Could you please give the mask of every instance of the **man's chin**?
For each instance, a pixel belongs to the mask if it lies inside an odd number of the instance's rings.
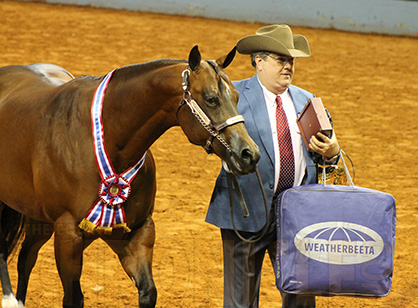
[[[283,92],[289,87],[291,83],[291,79],[287,80],[282,80],[284,81],[280,82],[279,87],[282,91]]]

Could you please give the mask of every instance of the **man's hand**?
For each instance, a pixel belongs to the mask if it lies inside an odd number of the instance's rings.
[[[327,159],[330,159],[339,154],[340,149],[336,136],[335,132],[334,130],[331,138],[329,138],[320,132],[317,133],[317,136],[312,136],[310,140],[309,147],[312,150],[322,155]],[[318,140],[319,137],[322,141]]]

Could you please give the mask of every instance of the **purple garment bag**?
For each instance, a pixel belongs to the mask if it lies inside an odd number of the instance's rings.
[[[390,291],[392,283],[396,221],[395,201],[392,195],[375,190],[354,186],[312,184],[288,189],[280,194],[277,203],[277,228],[276,287],[286,293],[330,296],[335,295],[360,296],[386,296]]]

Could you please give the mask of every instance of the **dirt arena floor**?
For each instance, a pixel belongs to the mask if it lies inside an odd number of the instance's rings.
[[[294,83],[320,96],[333,117],[340,145],[353,159],[356,169],[355,181],[357,185],[391,193],[397,201],[397,225],[395,263],[392,291],[387,297],[376,299],[342,297],[318,298],[318,308],[358,308],[368,307],[403,308],[418,307],[418,247],[417,243],[418,219],[417,133],[418,129],[417,38],[411,38],[351,33],[295,27],[293,32],[304,34],[311,44],[312,58],[298,60]],[[235,22],[102,9],[23,2],[0,1],[0,66],[41,62],[51,62],[64,67],[75,75],[103,75],[116,67],[162,58],[186,59],[192,46],[198,44],[204,59],[214,59],[228,52],[241,37],[255,32],[262,24]],[[217,156],[207,156],[203,149],[190,145],[179,128],[172,128],[151,147],[157,162],[158,190],[154,217],[157,231],[153,268],[155,281],[159,292],[157,307],[221,307],[223,290],[222,273],[222,254],[219,230],[203,221],[215,180],[221,165]],[[123,271],[116,257],[102,241],[97,241],[85,251],[82,285],[85,296],[85,307],[138,307],[137,290]],[[55,264],[51,240],[42,249],[31,279],[27,301],[27,308],[61,307],[62,290]],[[281,297],[274,285],[274,274],[266,260],[262,281],[261,308],[281,307]],[[227,71],[232,80],[241,79],[254,75],[247,56],[238,55]],[[16,259],[10,263],[11,277],[16,288]]]

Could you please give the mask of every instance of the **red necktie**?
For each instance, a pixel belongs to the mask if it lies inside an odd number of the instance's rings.
[[[281,192],[289,188],[293,187],[294,180],[295,174],[295,166],[293,150],[291,136],[287,118],[282,105],[282,101],[279,95],[276,98],[276,118],[277,132],[280,155],[280,169],[278,186],[276,192],[276,196]]]

